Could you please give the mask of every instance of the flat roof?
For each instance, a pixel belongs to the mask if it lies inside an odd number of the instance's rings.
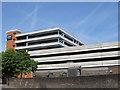
[[[22,32],[21,31],[17,29],[13,29],[13,30],[6,31],[6,33],[14,31]]]
[[[39,33],[45,32],[49,31],[47,32],[51,31],[55,31],[53,30],[61,29],[57,27],[58,28],[55,28],[43,29],[35,31],[25,33],[17,34],[16,37],[28,35]]]

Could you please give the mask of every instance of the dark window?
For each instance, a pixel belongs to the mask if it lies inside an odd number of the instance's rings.
[[[15,47],[15,45],[12,46]]]
[[[13,39],[14,42],[16,39]]]
[[[12,33],[15,35],[17,33]]]

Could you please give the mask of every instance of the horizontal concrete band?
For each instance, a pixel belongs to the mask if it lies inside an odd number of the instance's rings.
[[[70,37],[70,38],[83,44],[83,43],[75,38],[76,37],[71,36],[71,35],[60,28],[58,27],[55,28],[45,29],[31,32],[19,34],[15,36],[17,37],[26,36],[39,34],[42,33],[52,32],[57,31],[63,32],[64,34]]]
[[[35,31],[26,33],[18,34],[15,36],[18,37],[29,35],[40,33],[46,32],[55,31],[59,29],[60,28],[49,28],[51,29],[47,29]]]
[[[58,61],[72,60],[74,61],[75,60],[88,59],[101,58],[115,57],[116,57],[120,56],[118,55],[118,51],[111,51],[113,52],[109,52],[97,53],[93,53],[83,54],[73,55],[69,55],[63,56],[65,55],[61,56],[57,56],[47,57],[35,58],[31,58],[34,59],[36,61],[41,62],[45,62]]]
[[[48,50],[43,50],[29,51],[28,53],[32,56],[46,55],[53,54],[67,53],[76,52],[88,51],[93,50],[109,49],[115,48],[119,48],[119,47],[118,43],[120,42],[113,42],[111,43],[105,43],[101,44],[87,45],[78,46],[74,47],[60,48]]]
[[[59,46],[57,45],[62,46],[67,46],[62,44],[63,43],[57,42],[52,43],[40,44],[28,46],[15,47],[16,50],[21,49],[26,49],[39,48],[45,47],[56,46],[56,45]]]
[[[38,68],[36,69],[42,69],[40,70],[45,69],[61,69],[66,68],[66,69],[70,67],[78,66],[85,67],[91,67],[104,66],[112,66],[117,65],[115,66],[120,65],[118,62],[120,61],[118,60],[109,60],[107,61],[97,61],[85,62],[75,63],[71,63],[57,64],[43,65],[38,65]]]
[[[58,35],[51,35],[42,37],[31,38],[20,40],[15,41],[15,43],[19,43],[28,42],[32,42],[38,40],[45,40],[51,38],[53,39],[60,36]]]
[[[73,45],[77,45],[77,44],[71,41],[64,37],[60,35],[52,35],[48,36],[42,37],[27,39],[23,40],[18,40],[14,42],[17,43],[21,43],[25,42],[26,43],[38,41],[37,42],[41,41],[39,42],[41,42],[45,40],[54,40],[56,38],[60,38],[64,40],[64,41],[69,43]],[[20,49],[22,47],[24,48],[24,46],[21,46],[20,45]],[[19,46],[17,47],[18,49],[19,47]],[[35,45],[30,45],[33,46]],[[59,41],[58,40],[58,42],[59,42]],[[47,43],[46,42],[46,44],[47,44]]]
[[[72,44],[76,45],[78,44],[74,43],[66,38],[60,35],[51,35],[47,36],[34,38],[29,38],[31,39],[27,38],[29,39],[18,40],[14,42],[17,43],[29,42],[40,41],[38,40],[42,41],[46,40],[50,39],[48,40],[52,39],[51,40],[55,38],[60,38]]]

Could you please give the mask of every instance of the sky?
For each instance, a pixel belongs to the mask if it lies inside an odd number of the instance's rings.
[[[47,28],[59,27],[61,28],[78,39],[86,44],[92,44],[109,42],[118,41],[118,3],[116,2],[3,2],[2,5],[2,48],[3,52],[5,50],[6,40],[6,31],[12,30],[14,29],[18,29],[22,31],[22,33],[29,32],[36,30],[49,29]]]

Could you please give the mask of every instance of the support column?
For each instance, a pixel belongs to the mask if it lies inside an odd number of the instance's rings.
[[[26,36],[26,39],[28,39],[28,36]]]
[[[74,40],[73,38],[73,42],[74,44]]]
[[[26,51],[27,52],[28,52],[27,48]]]
[[[28,46],[28,42],[26,42],[26,46]]]
[[[59,30],[58,32],[58,36],[60,34]]]
[[[62,33],[63,38],[64,37],[64,33]]]
[[[28,46],[28,42],[26,42],[26,46]],[[27,52],[28,52],[27,48],[26,51]]]
[[[58,37],[58,42],[60,42],[59,38]]]
[[[63,43],[64,45],[64,41],[63,39]]]

